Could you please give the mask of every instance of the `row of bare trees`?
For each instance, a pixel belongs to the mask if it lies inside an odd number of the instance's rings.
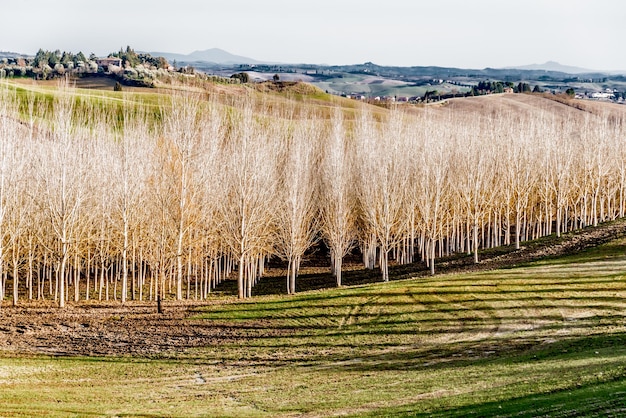
[[[249,298],[270,257],[281,257],[287,266],[286,292],[296,292],[296,279],[305,254],[322,239],[329,251],[331,269],[341,286],[342,259],[356,247],[362,254],[365,268],[380,268],[382,280],[389,281],[389,263],[425,262],[435,274],[435,259],[456,252],[472,253],[478,262],[480,249],[515,244],[545,235],[563,232],[623,216],[626,208],[626,154],[624,125],[621,117],[548,111],[477,113],[439,110],[414,114],[397,111],[373,113],[365,108],[349,118],[339,107],[324,116],[293,109],[261,113],[251,99],[241,99],[227,106],[197,95],[176,94],[156,112],[131,102],[119,112],[81,99],[67,86],[61,87],[51,107],[2,89],[0,100],[0,301],[11,291],[14,306],[21,299],[55,299],[61,307],[71,299],[155,300],[164,297],[203,299],[226,277],[237,278],[239,298]]]

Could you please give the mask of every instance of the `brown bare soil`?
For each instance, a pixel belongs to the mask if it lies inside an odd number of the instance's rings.
[[[185,321],[189,307],[181,306],[169,308],[165,314],[158,315],[153,306],[132,304],[126,307],[107,305],[84,305],[74,306],[61,310],[40,302],[26,307],[4,307],[0,315],[0,349],[8,352],[59,355],[125,355],[129,354],[147,356],[161,354],[222,340],[226,341],[233,338],[232,333],[224,329],[207,328],[189,321]]]
[[[164,314],[158,314],[154,303],[130,303],[126,306],[110,304],[83,304],[66,308],[62,310],[49,304],[37,303],[22,307],[3,307],[0,313],[0,352],[20,354],[44,354],[58,356],[76,355],[97,356],[115,355],[164,356],[173,356],[190,348],[239,342],[268,333],[261,324],[247,324],[243,327],[229,327],[188,319],[195,305],[191,303],[171,305],[166,306]]]
[[[157,314],[155,302],[130,302],[124,307],[117,302],[84,302],[70,306],[62,310],[54,306],[52,301],[23,303],[20,307],[3,306],[0,310],[0,350],[6,353],[27,354],[106,356],[132,355],[150,357],[173,356],[195,347],[237,343],[244,344],[249,339],[269,335],[276,336],[290,334],[290,329],[265,328],[262,323],[218,323],[189,319],[197,308],[208,303],[231,303],[233,298],[222,297],[210,302],[181,302],[165,301],[165,313]],[[447,273],[505,268],[544,258],[572,254],[626,236],[626,220],[619,220],[565,235],[561,238],[551,237],[535,242],[526,243],[519,251],[509,247],[483,252],[480,264],[474,264],[471,256],[458,256],[439,262],[436,269],[440,273]],[[428,275],[428,270],[421,263],[406,266],[395,266],[392,273],[394,279]],[[347,285],[377,281],[378,276],[375,271],[365,275],[352,264],[352,270],[346,271]],[[280,293],[283,279],[276,268],[275,276],[267,279],[264,293]],[[317,283],[305,274],[300,280],[304,283],[310,280],[312,288],[332,285],[332,279],[320,279]],[[310,260],[309,272],[318,271],[322,268],[314,265],[317,260]]]

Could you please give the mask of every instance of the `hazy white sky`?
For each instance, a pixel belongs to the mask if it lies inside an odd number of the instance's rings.
[[[433,65],[472,68],[499,67],[556,61],[562,64],[605,70],[626,70],[626,0],[360,0],[234,0],[208,1],[192,0],[144,1],[122,0],[87,1],[81,0],[0,0],[1,23],[0,50],[34,54],[39,48],[105,55],[129,44],[135,50],[187,53],[214,47],[259,60],[295,63],[355,64],[370,61],[380,65],[419,66]]]

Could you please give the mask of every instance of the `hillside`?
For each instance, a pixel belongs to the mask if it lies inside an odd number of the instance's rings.
[[[603,116],[607,114],[626,115],[626,107],[612,103],[588,101],[566,98],[562,96],[527,94],[498,94],[477,97],[473,97],[449,99],[446,103],[444,108],[435,106],[434,109],[448,109],[452,112],[484,114],[496,111],[507,112],[520,115],[545,113],[564,118],[576,117],[588,113]]]

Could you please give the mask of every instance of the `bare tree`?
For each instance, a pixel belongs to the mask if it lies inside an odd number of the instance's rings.
[[[481,119],[470,128],[462,126],[457,133],[456,140],[454,144],[453,161],[455,168],[455,175],[453,179],[454,187],[464,207],[466,217],[468,244],[471,232],[472,249],[474,256],[474,262],[479,263],[478,252],[481,239],[479,234],[485,213],[495,197],[493,185],[494,173],[494,153],[491,147],[496,143],[492,132],[489,128],[490,120]]]
[[[37,179],[41,186],[41,197],[40,204],[53,230],[60,249],[59,257],[60,263],[58,274],[59,286],[58,302],[60,307],[64,307],[66,298],[66,271],[70,256],[71,245],[73,244],[80,215],[81,205],[85,202],[88,190],[84,186],[86,171],[90,164],[90,156],[83,151],[88,141],[82,137],[74,122],[74,99],[71,89],[66,85],[60,85],[59,94],[54,103],[52,119],[53,123],[52,138],[40,138],[39,143],[37,166],[39,170]]]
[[[176,296],[178,300],[182,299],[182,288],[185,252],[188,248],[187,241],[191,230],[196,222],[198,197],[197,179],[193,178],[199,173],[196,169],[199,151],[202,144],[202,129],[204,128],[201,102],[199,97],[190,93],[184,94],[174,94],[169,105],[163,109],[164,119],[164,145],[167,146],[170,159],[165,167],[168,180],[172,182],[171,189],[175,201],[174,205],[169,206],[171,219],[175,223],[176,239],[175,255],[176,259]]]
[[[419,175],[415,180],[419,188],[418,207],[427,242],[428,253],[427,257],[430,268],[431,274],[435,275],[435,250],[437,241],[444,236],[444,217],[450,190],[448,177],[450,160],[450,147],[443,135],[433,135],[423,139],[425,143],[421,161],[418,165]]]
[[[304,118],[300,121],[296,121],[293,129],[283,129],[283,139],[284,153],[279,160],[280,179],[277,195],[275,250],[288,263],[287,272],[287,294],[296,293],[296,279],[302,258],[306,250],[314,244],[318,229],[317,209],[315,199],[315,184],[313,172],[316,154],[316,146],[319,142],[320,133],[319,124]]]
[[[73,286],[75,302],[91,291],[127,303],[129,289],[158,300],[166,296],[205,298],[213,286],[236,268],[239,298],[249,297],[270,256],[279,256],[287,261],[287,292],[293,294],[302,257],[318,237],[328,246],[338,286],[342,285],[342,260],[359,239],[366,267],[373,268],[378,255],[383,280],[389,280],[388,261],[410,262],[419,252],[434,274],[436,258],[452,251],[471,251],[478,262],[478,249],[514,242],[517,248],[523,240],[585,226],[626,214],[626,167],[623,163],[624,112],[599,115],[561,114],[527,106],[516,112],[429,108],[419,116],[398,110],[369,112],[366,107],[342,112],[357,119],[349,119],[337,108],[329,120],[302,111],[306,106],[277,111],[283,104],[258,102],[251,98],[225,106],[194,95],[176,95],[155,118],[147,117],[139,104],[131,104],[121,113],[78,99],[70,87],[62,85],[51,107],[38,107],[33,97],[21,98],[0,90],[0,299],[13,281],[13,304],[23,295],[55,298],[63,307]]]
[[[371,115],[365,114],[359,119],[356,130],[356,137],[360,143],[357,151],[359,180],[358,192],[360,212],[366,228],[370,229],[376,238],[380,248],[380,265],[383,281],[389,281],[388,262],[389,252],[397,243],[401,242],[403,235],[407,230],[407,215],[403,212],[408,176],[406,160],[406,155],[402,146],[402,140],[405,136],[403,119],[401,113],[393,112],[389,120],[379,130]]]
[[[26,218],[28,190],[26,181],[27,147],[23,138],[28,136],[28,131],[17,122],[18,112],[16,98],[4,87],[0,87],[0,281],[4,280],[5,274],[4,267],[7,263],[6,257],[9,250],[11,254],[11,258],[13,282],[13,297],[12,302],[14,306],[18,304],[19,276],[18,272],[22,254],[21,245],[21,237],[26,224]],[[0,304],[4,297],[5,283],[0,283]]]
[[[332,269],[333,273],[336,277],[337,286],[342,286],[342,264],[343,258],[353,247],[356,236],[356,218],[355,197],[353,185],[353,159],[351,155],[353,150],[349,145],[346,138],[341,110],[335,110],[331,121],[332,125],[325,144],[324,144],[319,176],[320,182],[318,200],[321,232],[324,240],[330,249]]]
[[[265,125],[253,114],[252,103],[246,101],[239,112],[233,114],[230,123],[230,133],[221,154],[222,165],[221,194],[218,204],[218,212],[220,219],[219,229],[228,248],[238,262],[238,298],[250,297],[252,287],[258,277],[255,265],[264,254],[271,252],[274,212],[272,204],[275,200],[277,180],[275,159],[277,154],[277,142],[271,130],[272,126],[267,120]]]
[[[223,240],[219,230],[218,219],[218,201],[222,198],[219,194],[220,188],[220,172],[225,161],[220,159],[220,153],[226,133],[225,114],[211,97],[209,103],[202,113],[202,129],[201,150],[198,156],[196,167],[199,190],[197,194],[199,213],[199,219],[195,226],[196,238],[193,242],[193,246],[199,256],[202,267],[200,293],[201,298],[205,298],[215,283],[223,277],[221,267]]]
[[[132,240],[132,235],[138,233],[142,201],[145,201],[145,186],[148,180],[147,164],[141,162],[152,153],[147,136],[149,129],[147,125],[145,114],[134,115],[127,109],[124,114],[122,128],[117,140],[110,140],[107,154],[111,157],[109,170],[110,170],[113,189],[113,203],[112,224],[121,234],[121,271],[122,275],[121,290],[121,303],[127,302],[129,262]]]

